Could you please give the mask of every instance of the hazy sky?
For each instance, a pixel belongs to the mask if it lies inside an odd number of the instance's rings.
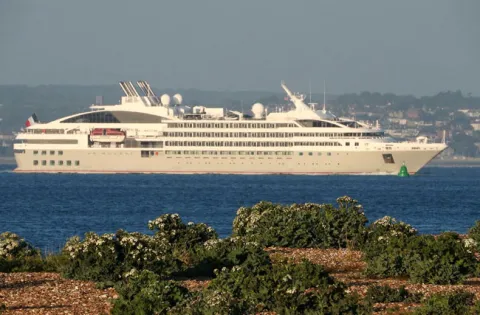
[[[194,88],[214,90],[263,90],[280,91],[279,82],[283,79],[295,90],[308,90],[308,83],[311,79],[313,91],[322,91],[324,78],[331,93],[371,91],[420,94],[434,94],[440,91],[458,89],[480,96],[480,0],[304,0],[129,0],[0,0],[0,84],[114,84],[120,80],[146,79],[157,88]]]

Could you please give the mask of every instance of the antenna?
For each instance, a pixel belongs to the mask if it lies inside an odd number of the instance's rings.
[[[325,114],[326,110],[326,83],[324,79],[324,93],[323,97],[324,95],[323,100],[323,111]]]
[[[309,80],[309,103],[312,103],[312,99],[311,84],[311,80]]]

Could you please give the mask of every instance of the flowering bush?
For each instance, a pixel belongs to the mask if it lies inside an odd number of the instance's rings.
[[[480,251],[480,220],[476,221],[474,226],[469,229],[468,234],[468,246],[475,250],[476,251]]]
[[[17,234],[9,232],[0,233],[0,272],[11,272],[34,271],[43,271],[49,267],[43,260],[38,249],[36,249]]]
[[[311,203],[301,204],[294,204],[290,206],[284,206],[267,202],[261,202],[250,208],[243,207],[239,209],[233,223],[233,235],[247,238],[248,240],[257,242],[267,246],[275,246],[305,248],[309,247],[324,248],[344,248],[349,244],[356,245],[363,239],[365,222],[367,222],[362,206],[355,200],[346,196],[337,199],[338,208],[325,204],[315,204]]]
[[[16,234],[11,232],[5,232],[0,235],[0,259],[21,259],[27,257],[39,256],[39,251],[36,249],[22,238]]]
[[[148,223],[148,227],[156,233],[152,236],[136,232],[130,233],[120,230],[115,234],[98,235],[92,232],[86,233],[83,240],[76,236],[69,239],[63,249],[63,254],[69,257],[68,263],[64,270],[64,275],[72,278],[108,282],[115,282],[120,280],[132,270],[149,270],[164,276],[168,276],[174,273],[178,273],[187,268],[191,258],[191,251],[198,246],[202,246],[207,241],[218,238],[216,231],[204,224],[184,224],[177,214],[166,214]]]
[[[387,216],[372,223],[367,229],[365,243],[361,246],[364,254],[364,258],[367,263],[367,267],[365,271],[367,275],[377,277],[388,277],[403,276],[407,275],[406,257],[410,251],[410,245],[411,239],[417,235],[417,231],[408,224],[398,221],[394,218]]]

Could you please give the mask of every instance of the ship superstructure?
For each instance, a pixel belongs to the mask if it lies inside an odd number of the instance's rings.
[[[386,136],[381,129],[348,119],[341,119],[324,110],[316,111],[304,103],[304,97],[291,92],[283,81],[281,85],[295,107],[289,111],[268,113],[262,104],[257,103],[252,106],[252,115],[246,115],[237,111],[201,106],[186,106],[178,93],[171,98],[167,95],[157,96],[146,81],[138,81],[137,86],[144,93],[140,94],[132,82],[119,82],[125,94],[118,105],[91,105],[90,111],[61,118],[48,123],[33,122],[17,135],[14,149],[18,172],[117,173],[212,173],[239,174],[397,174],[402,164],[407,165],[410,173],[415,173],[447,147],[445,143],[429,143],[426,138],[417,138],[417,142],[397,142]]]

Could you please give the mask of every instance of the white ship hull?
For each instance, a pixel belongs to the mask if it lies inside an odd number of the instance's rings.
[[[55,173],[166,173],[189,174],[215,173],[222,174],[309,174],[313,175],[344,174],[397,174],[403,163],[407,166],[409,173],[414,174],[438,154],[444,148],[419,151],[332,152],[331,154],[314,152],[310,156],[307,151],[300,156],[298,152],[291,156],[207,156],[188,154],[176,155],[167,155],[162,151],[156,151],[157,155],[146,157],[141,157],[141,151],[125,149],[106,149],[64,150],[62,156],[41,156],[33,155],[32,151],[14,155],[18,166],[15,170],[16,172]],[[395,163],[385,163],[383,154],[392,154]],[[66,165],[69,160],[71,165]]]

